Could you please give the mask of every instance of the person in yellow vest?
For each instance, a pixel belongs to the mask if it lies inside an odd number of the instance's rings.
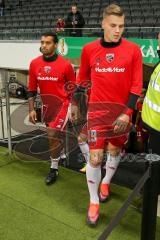
[[[160,106],[160,32],[158,35],[158,43],[157,52],[159,56],[159,62],[157,63],[151,76],[146,95],[144,101],[142,109],[142,116],[143,124],[144,128],[148,130],[149,134],[148,151],[150,153],[152,153],[160,155]]]

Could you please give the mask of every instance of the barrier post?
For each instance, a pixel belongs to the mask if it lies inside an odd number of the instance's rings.
[[[153,154],[148,154],[146,157],[146,167],[150,167],[150,176],[146,182],[144,186],[143,197],[143,211],[142,215],[141,232],[141,240],[155,240],[156,229],[157,215],[158,195],[160,187],[160,156]]]
[[[11,125],[10,110],[10,104],[9,89],[9,81],[8,72],[6,69],[5,74],[5,86],[6,102],[6,113],[7,127],[8,141],[8,145],[9,155],[11,155],[12,151],[11,133]]]
[[[3,111],[3,104],[1,96],[0,99],[0,110],[1,118],[1,122],[2,136],[3,140],[5,136],[4,131],[4,124]]]

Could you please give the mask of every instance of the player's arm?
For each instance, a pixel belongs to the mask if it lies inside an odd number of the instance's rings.
[[[90,52],[88,50],[87,46],[84,46],[82,50],[81,58],[80,62],[80,66],[78,75],[76,81],[79,85],[82,81],[86,80],[90,80],[91,79],[91,75],[90,60]]]
[[[74,69],[70,62],[68,62],[67,66],[66,64],[65,73],[65,81],[67,82],[71,82],[75,83],[76,82],[76,78],[75,74]]]
[[[72,102],[71,106],[72,110],[72,120],[75,121],[80,117],[85,117],[87,111],[88,95],[88,89],[83,83],[88,81],[89,83],[90,79],[90,63],[89,54],[85,46],[82,50],[80,65],[79,71],[78,75],[76,79],[77,87],[72,97]]]
[[[133,55],[132,75],[132,83],[130,89],[130,91],[126,108],[125,108],[123,113],[117,118],[114,124],[115,125],[114,130],[116,132],[125,132],[128,126],[133,112],[136,107],[136,104],[138,99],[140,95],[142,90],[142,86],[143,82],[142,83],[143,77],[142,71],[143,71],[142,55],[139,47],[136,44]]]
[[[72,106],[72,99],[75,87],[76,87],[76,76],[74,70],[74,69],[70,63],[68,61],[68,63],[65,70],[65,82],[66,80],[65,87],[65,91],[67,92],[68,96],[69,99],[71,104],[70,103],[69,114],[69,120],[72,121],[73,121],[74,118],[78,118],[76,117],[77,115],[77,111],[76,107]]]
[[[83,83],[88,81],[89,84],[91,77],[90,59],[89,55],[91,54],[89,52],[86,45],[84,48],[83,46],[81,57],[80,66],[78,75],[76,79],[77,86],[78,86],[76,90],[74,95],[73,96],[73,103],[75,104],[79,102],[80,100],[80,95],[85,93],[86,97],[86,101],[88,101],[88,96],[87,96],[89,92],[88,89],[88,87],[85,88],[85,85]]]
[[[29,111],[29,121],[34,124],[35,124],[37,119],[37,115],[35,110],[34,105],[37,92],[37,80],[35,75],[34,72],[33,64],[31,62],[29,70],[29,74],[28,91],[28,95]]]
[[[143,67],[142,56],[140,48],[136,45],[135,48],[133,56],[132,72],[133,78],[132,76],[132,81],[130,89],[130,92],[127,105],[128,107],[129,108],[134,110],[136,106],[137,101],[142,91],[143,79]]]

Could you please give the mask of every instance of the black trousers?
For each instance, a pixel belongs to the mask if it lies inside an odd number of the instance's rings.
[[[150,132],[149,135],[148,150],[149,153],[151,153],[155,154],[160,155],[160,134],[159,132],[155,133],[157,132]],[[160,193],[160,176],[159,179],[159,183],[157,183],[159,186],[159,195]],[[159,170],[160,172],[160,168],[159,166]]]
[[[159,132],[155,133],[157,132],[150,132],[149,135],[148,150],[149,153],[157,154],[160,155],[160,134]]]

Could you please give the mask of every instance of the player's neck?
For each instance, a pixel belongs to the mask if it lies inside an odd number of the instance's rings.
[[[121,39],[117,42],[109,42],[105,41],[105,40],[103,37],[100,41],[101,46],[105,47],[106,48],[115,47],[120,45],[122,39]]]
[[[47,62],[55,61],[56,60],[58,56],[57,53],[52,54],[54,55],[47,56],[43,55],[43,60]]]

